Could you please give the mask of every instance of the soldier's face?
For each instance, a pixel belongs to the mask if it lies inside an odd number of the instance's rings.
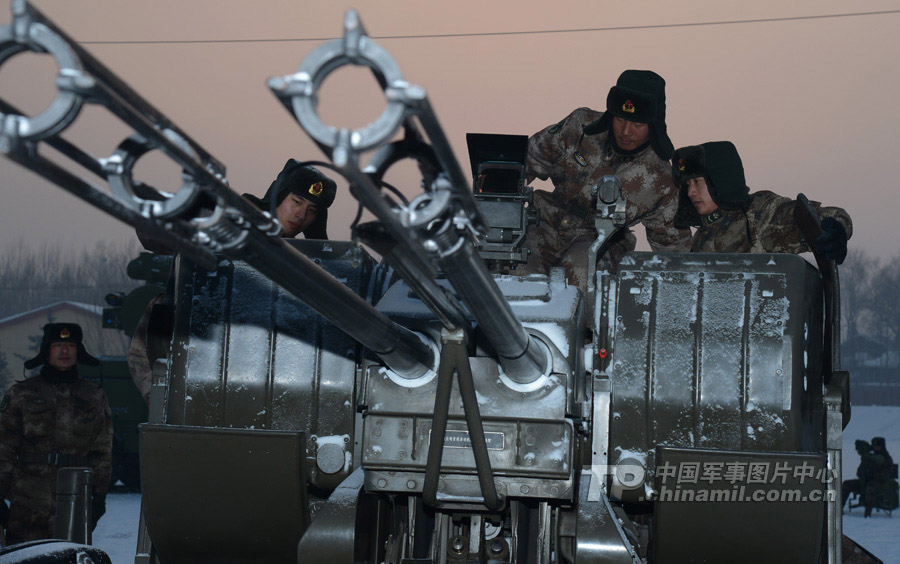
[[[650,132],[648,124],[628,121],[617,116],[613,118],[612,128],[616,143],[621,149],[628,150],[633,150],[645,144],[649,138]]]
[[[276,216],[284,231],[284,237],[293,238],[307,228],[316,219],[318,210],[316,205],[309,201],[293,193],[289,193],[279,205],[276,209]]]
[[[77,348],[75,344],[71,342],[55,342],[50,345],[47,364],[59,370],[67,370],[76,364],[77,356]]]
[[[698,213],[702,216],[707,215],[719,208],[710,195],[708,187],[705,178],[700,177],[698,178],[693,178],[687,181],[687,194]]]

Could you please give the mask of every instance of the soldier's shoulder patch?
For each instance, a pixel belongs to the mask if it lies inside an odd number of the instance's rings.
[[[554,125],[549,128],[548,132],[552,134],[554,134],[561,130],[564,125],[565,125],[566,119],[567,118],[563,118],[561,121]]]
[[[0,412],[5,411],[11,403],[11,399],[9,395],[5,394],[0,402]]]

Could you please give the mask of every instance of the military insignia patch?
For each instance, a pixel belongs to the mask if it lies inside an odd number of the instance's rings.
[[[60,333],[60,338],[65,339],[69,338],[71,335],[68,329],[64,327]]]
[[[721,209],[717,209],[703,218],[707,226],[711,225],[723,217],[723,213]]]
[[[557,132],[562,129],[562,128],[565,123],[566,119],[564,117],[564,119],[549,128],[548,132],[552,134]]]
[[[322,182],[316,182],[310,186],[308,191],[311,195],[316,196],[320,196],[323,190],[323,186]]]
[[[0,402],[0,412],[5,411],[8,407],[10,404],[11,400],[9,395],[4,395],[4,396]]]
[[[631,113],[631,114],[635,113],[636,109],[632,102],[630,100],[626,100],[622,107],[622,110],[627,113]]]
[[[582,166],[587,166],[587,162],[581,154],[576,152],[573,156],[577,163]]]

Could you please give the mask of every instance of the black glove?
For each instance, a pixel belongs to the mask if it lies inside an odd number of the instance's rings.
[[[102,495],[94,495],[92,501],[92,531],[95,529],[99,520],[106,512],[106,494]]]
[[[847,244],[848,238],[847,233],[843,225],[835,219],[830,217],[826,217],[821,222],[821,227],[824,232],[815,239],[814,244],[816,250],[828,259],[835,261],[835,263],[840,264],[844,261],[847,253]]]
[[[10,511],[8,507],[4,498],[0,497],[0,525],[4,529],[8,529],[9,519],[9,515]]]

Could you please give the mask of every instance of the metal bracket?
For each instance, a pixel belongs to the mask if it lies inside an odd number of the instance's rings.
[[[594,307],[597,291],[597,284],[596,277],[597,265],[602,249],[613,236],[625,223],[625,200],[622,190],[621,180],[612,175],[605,175],[599,183],[591,188],[592,197],[596,198],[596,206],[594,215],[595,229],[598,235],[588,253],[588,303],[590,308]]]
[[[827,560],[828,564],[839,564],[842,560],[842,498],[841,494],[842,456],[842,391],[838,385],[826,385],[825,396],[825,432],[827,459],[827,467],[831,479],[827,486],[826,506]]]
[[[53,57],[59,69],[58,83],[80,76],[83,69],[79,58],[67,42],[42,22],[26,2],[14,3],[14,20],[11,25],[0,28],[0,66],[17,54],[27,51],[46,53]],[[69,126],[77,116],[83,104],[83,98],[76,93],[60,89],[52,104],[40,114],[34,117],[0,113],[0,119],[3,123],[3,145],[19,140],[39,140],[55,135]]]
[[[504,504],[502,496],[498,493],[493,478],[484,431],[474,385],[473,377],[466,347],[465,334],[464,330],[449,331],[445,329],[442,333],[442,346],[440,362],[438,370],[438,387],[436,391],[430,442],[427,459],[423,489],[423,500],[434,508],[441,505],[437,492],[449,412],[450,398],[454,372],[456,375],[472,445],[479,482],[485,506],[492,510],[500,510]]]
[[[146,217],[170,218],[179,215],[195,202],[200,193],[198,184],[187,174],[183,175],[184,183],[176,193],[161,192],[142,185],[136,185],[133,179],[133,167],[142,156],[156,148],[153,144],[139,135],[133,135],[121,143],[112,156],[101,161],[103,168],[113,192],[125,203]],[[159,199],[147,198],[148,192],[158,195]],[[145,194],[139,195],[139,190]]]

